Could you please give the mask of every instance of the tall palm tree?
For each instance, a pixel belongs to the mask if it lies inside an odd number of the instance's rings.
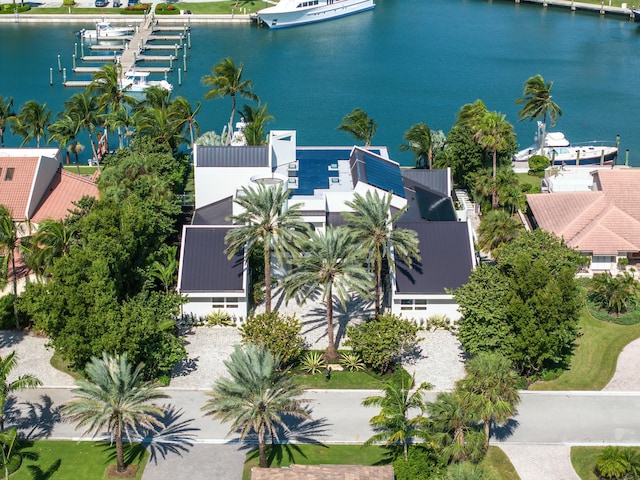
[[[414,390],[410,391],[410,385],[406,387],[393,382],[389,382],[384,385],[383,395],[368,396],[363,402],[363,406],[373,406],[380,407],[381,411],[375,416],[370,419],[370,425],[378,432],[366,441],[364,445],[369,445],[386,440],[386,446],[401,445],[405,461],[408,461],[408,446],[412,438],[423,435],[426,418],[422,416],[425,410],[422,394],[432,386],[425,382]],[[421,412],[417,417],[409,418],[410,410]]]
[[[498,153],[509,147],[509,139],[513,134],[513,127],[506,119],[505,115],[498,112],[487,112],[482,118],[474,134],[474,139],[484,150],[492,155],[492,165],[493,167],[492,176],[494,184],[492,194],[492,208],[497,208],[498,204],[497,185],[497,161]]]
[[[509,243],[524,231],[524,227],[520,221],[512,216],[508,212],[498,209],[489,211],[487,214],[483,215],[482,220],[478,228],[478,248],[487,252],[493,252],[503,245]]]
[[[308,231],[308,226],[301,218],[300,209],[302,204],[287,205],[288,192],[281,183],[275,186],[266,186],[262,184],[258,184],[257,188],[249,186],[243,188],[243,195],[239,196],[233,201],[243,209],[242,213],[229,217],[231,222],[240,226],[229,231],[225,237],[226,248],[225,253],[231,257],[246,248],[248,253],[261,245],[263,249],[265,284],[265,310],[267,314],[271,313],[272,290],[271,285],[271,268],[272,254],[280,264],[284,264],[287,256],[297,254],[302,234]]]
[[[279,439],[278,428],[288,432],[285,416],[309,420],[310,414],[302,405],[307,401],[298,398],[302,390],[288,373],[279,369],[279,360],[270,353],[267,347],[247,344],[242,348],[237,345],[229,360],[224,362],[230,378],[221,378],[217,380],[208,394],[211,398],[206,403],[202,409],[205,413],[225,423],[232,422],[229,433],[239,431],[241,442],[252,432],[257,435],[260,467],[268,468],[265,440],[268,434],[274,440]]]
[[[343,117],[341,124],[336,128],[339,130],[344,131],[351,135],[355,139],[359,141],[364,141],[366,147],[369,147],[377,129],[377,125],[375,121],[368,116],[361,108],[355,108],[353,111]]]
[[[6,130],[7,121],[8,121],[15,116],[15,112],[13,110],[13,97],[5,98],[0,93],[0,143],[1,147],[5,147],[4,134]]]
[[[13,392],[29,388],[34,388],[42,385],[42,382],[35,376],[28,374],[21,375],[9,383],[8,378],[16,367],[18,358],[16,352],[12,351],[10,354],[3,358],[0,357],[0,430],[4,431],[5,426],[4,421],[4,408],[9,395]]]
[[[375,304],[376,314],[380,314],[382,299],[382,273],[383,265],[386,261],[391,271],[395,272],[395,258],[402,259],[407,266],[411,268],[414,260],[420,261],[419,240],[416,232],[408,229],[394,228],[394,224],[407,211],[407,205],[392,215],[391,210],[392,192],[381,198],[376,190],[375,195],[368,190],[363,197],[360,193],[354,193],[354,199],[344,203],[354,212],[344,212],[343,216],[348,224],[357,242],[361,247],[363,251],[368,252],[374,272],[375,282]]]
[[[100,122],[97,114],[98,106],[97,100],[86,91],[75,94],[64,103],[66,114],[78,124],[78,131],[82,130],[86,130],[88,135],[92,151],[93,157],[98,159],[96,143],[94,140],[94,133],[97,137],[97,132]]]
[[[4,205],[0,205],[0,248],[5,251],[2,259],[3,265],[3,270],[5,274],[5,282],[8,280],[10,272],[12,277],[14,304],[14,316],[16,324],[16,329],[20,328],[17,310],[17,282],[17,276],[15,260],[16,253],[20,240],[18,227],[14,221],[11,213]]]
[[[265,103],[260,106],[255,107],[245,104],[242,110],[245,121],[248,125],[244,129],[244,135],[248,145],[262,145],[266,144],[266,137],[264,129],[266,123],[274,120],[274,116],[267,112],[267,103]]]
[[[52,114],[51,110],[47,109],[46,103],[41,104],[34,100],[30,100],[24,103],[19,112],[15,117],[11,117],[12,122],[11,129],[13,133],[23,137],[22,146],[35,139],[37,148],[40,148],[41,138],[46,141],[47,129],[51,122],[51,118]]]
[[[201,102],[196,102],[196,106],[194,110],[187,99],[183,97],[178,97],[172,101],[170,109],[171,113],[177,120],[179,126],[188,126],[190,145],[192,147],[197,136],[199,136],[200,128],[198,122],[196,121],[196,117],[201,107]]]
[[[458,384],[464,395],[469,395],[469,401],[473,403],[475,410],[484,423],[485,441],[485,449],[488,448],[492,423],[503,424],[514,415],[520,399],[517,387],[520,377],[512,368],[511,360],[496,353],[481,352],[467,363],[467,375]]]
[[[312,232],[302,248],[305,253],[296,261],[291,271],[284,281],[283,286],[287,299],[297,297],[303,304],[308,298],[320,295],[326,306],[326,313],[328,344],[325,354],[326,360],[334,360],[338,358],[335,342],[333,319],[333,298],[335,294],[344,308],[351,294],[358,294],[365,298],[369,297],[371,276],[363,264],[367,254],[361,246],[355,242],[349,230],[344,227],[328,227],[324,233]]]
[[[184,120],[177,115],[173,109],[173,103],[171,99],[171,92],[160,87],[152,86],[145,91],[145,100],[138,104],[133,117],[137,133],[150,137],[158,142],[166,143],[175,151],[183,143],[187,141],[183,134]]]
[[[139,434],[139,427],[150,428],[162,425],[159,419],[163,409],[150,403],[155,400],[168,397],[158,389],[157,385],[149,382],[141,382],[143,364],[139,365],[134,369],[127,359],[127,354],[115,355],[104,353],[102,358],[92,357],[86,368],[88,380],[77,380],[75,390],[71,390],[76,396],[62,407],[61,413],[73,421],[78,423],[75,429],[87,427],[83,434],[94,432],[94,436],[105,429],[116,439],[116,472],[121,473],[126,471],[123,450],[123,435],[126,434],[128,438]]]
[[[79,127],[78,122],[74,121],[69,115],[62,111],[58,116],[56,121],[49,126],[49,131],[50,135],[49,139],[49,143],[57,141],[61,149],[66,148],[68,144],[72,143],[67,150],[67,164],[72,148],[72,146],[78,143],[77,139],[78,129]]]
[[[216,98],[229,96],[231,99],[231,111],[228,126],[227,144],[229,145],[233,131],[233,121],[236,109],[236,96],[237,96],[260,103],[259,97],[252,92],[253,84],[251,80],[242,80],[244,66],[241,62],[237,67],[232,58],[226,58],[211,68],[212,75],[205,75],[202,79],[202,84],[212,88],[203,95],[206,100]]]
[[[524,85],[523,96],[514,102],[519,105],[523,105],[522,109],[518,112],[519,121],[537,119],[542,117],[544,127],[546,133],[547,115],[551,121],[550,125],[554,126],[558,117],[562,115],[562,111],[558,104],[552,100],[551,90],[553,82],[546,83],[541,75],[537,74],[526,81]]]
[[[51,219],[46,219],[41,222],[35,235],[31,236],[28,242],[23,242],[28,252],[23,252],[27,265],[41,276],[46,275],[56,259],[67,255],[71,247],[76,243],[75,228],[62,221]]]
[[[409,128],[404,135],[404,139],[407,143],[400,146],[400,151],[405,151],[409,150],[413,153],[416,160],[416,167],[428,168],[432,168],[433,151],[432,144],[433,144],[431,131],[425,123],[418,123]]]

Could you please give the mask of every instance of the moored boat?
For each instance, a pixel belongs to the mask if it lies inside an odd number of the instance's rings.
[[[131,35],[135,32],[135,26],[114,27],[109,21],[96,21],[96,29],[92,30],[82,29],[77,34],[82,37],[88,39],[97,40],[103,38],[107,39],[112,38],[116,38]]]
[[[155,81],[146,79],[151,72],[130,70],[130,71],[125,72],[121,81],[121,88],[131,95],[143,97],[147,89],[152,86],[159,87],[166,90],[171,91],[173,90],[173,85],[165,80],[161,80]]]
[[[533,155],[542,155],[547,157],[553,165],[600,164],[598,163],[610,164],[615,160],[618,154],[618,145],[612,145],[604,141],[595,141],[573,144],[566,138],[562,132],[547,132],[544,123],[539,121],[538,128],[533,145],[516,153],[513,160],[517,162],[527,162]]]
[[[333,19],[369,10],[374,8],[375,4],[373,0],[281,0],[278,4],[258,11],[256,15],[258,19],[267,25],[271,29],[290,27]]]

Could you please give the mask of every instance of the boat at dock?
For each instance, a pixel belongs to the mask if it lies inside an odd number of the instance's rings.
[[[150,72],[130,70],[130,71],[125,72],[121,81],[121,88],[134,97],[143,97],[147,89],[151,87],[158,87],[171,92],[173,89],[173,85],[166,80],[146,80]]]
[[[96,21],[96,28],[92,30],[83,29],[76,33],[77,35],[83,38],[93,40],[118,38],[131,35],[135,32],[136,26],[130,26],[116,27],[107,21]]]
[[[281,0],[276,5],[259,10],[255,15],[258,19],[272,29],[290,27],[323,21],[333,19],[366,11],[374,8],[375,4],[373,0]]]
[[[565,136],[562,132],[547,132],[543,122],[538,121],[538,129],[534,139],[534,144],[527,148],[517,152],[513,158],[514,162],[527,162],[533,155],[541,155],[547,157],[553,165],[600,164],[600,163],[609,164],[615,160],[618,154],[618,146],[610,144],[604,141],[594,141],[572,144]]]

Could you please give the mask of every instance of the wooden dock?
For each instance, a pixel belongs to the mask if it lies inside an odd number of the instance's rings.
[[[633,12],[630,8],[626,8],[609,5],[609,2],[604,0],[599,4],[586,3],[572,0],[513,0],[517,3],[530,3],[539,4],[545,7],[559,7],[568,8],[574,11],[578,10],[587,11],[598,13],[601,15],[610,14],[625,16],[633,20],[634,16]]]

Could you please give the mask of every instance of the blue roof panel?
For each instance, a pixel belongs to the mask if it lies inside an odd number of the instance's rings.
[[[405,197],[404,187],[400,168],[398,164],[386,160],[380,157],[365,152],[363,156],[366,173],[366,182],[371,185],[386,191],[391,192],[401,197]]]

